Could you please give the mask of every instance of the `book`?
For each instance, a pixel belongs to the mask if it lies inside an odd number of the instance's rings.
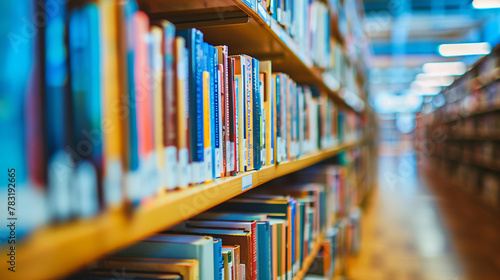
[[[229,248],[222,248],[222,253],[224,261],[224,280],[229,280],[234,279],[233,267],[234,265],[233,263],[234,259],[233,254],[233,250]]]
[[[135,272],[176,273],[182,276],[182,280],[196,280],[200,278],[199,261],[195,259],[162,259],[146,258],[124,257],[111,257],[109,258],[105,258],[96,262],[91,268],[96,268],[101,270],[112,271],[116,270],[118,271]]]
[[[202,46],[203,38],[203,34],[198,30],[192,29],[178,31],[177,34],[185,39],[189,56],[188,60],[189,94],[189,117],[190,145],[191,169],[192,183],[201,183],[205,180],[203,166],[205,150],[204,139],[204,118],[203,113],[204,109],[203,86],[203,71],[202,67],[203,55],[203,50]]]
[[[153,97],[153,113],[152,111],[153,118],[154,150],[156,173],[155,180],[151,187],[147,192],[147,196],[154,195],[160,188],[167,185],[167,177],[164,171],[165,166],[164,143],[164,132],[163,121],[164,117],[163,98],[163,73],[164,69],[162,45],[164,37],[163,39],[162,29],[158,26],[152,26],[150,31],[149,50],[150,52],[149,61],[151,72],[151,90]]]
[[[208,236],[179,235],[169,234],[160,234],[151,236],[122,250],[115,253],[115,256],[122,257],[150,258],[165,259],[195,259],[199,261],[199,270],[201,272],[199,280],[213,280],[214,276],[214,251],[213,238]]]
[[[262,118],[262,107],[261,90],[260,82],[259,69],[259,61],[252,57],[252,67],[251,71],[252,75],[252,113],[252,132],[253,136],[252,143],[253,148],[252,152],[253,158],[253,169],[259,170],[262,165],[262,124],[261,126]]]
[[[188,51],[186,48],[186,43],[184,37],[176,37],[175,42],[175,83],[176,89],[177,127],[177,145],[178,150],[177,159],[178,167],[177,172],[184,176],[178,176],[177,181],[179,187],[186,187],[191,183],[190,156],[189,152],[190,150],[190,134],[189,127],[190,123],[189,110],[189,83],[188,72],[189,74],[188,63]]]
[[[253,123],[254,119],[253,110],[254,112],[253,105],[254,107],[253,98],[253,87],[254,83],[253,74],[253,62],[251,57],[247,56],[241,56],[245,61],[245,68],[243,73],[243,77],[244,107],[245,131],[246,143],[246,171],[254,170],[254,158],[253,131],[254,127]]]
[[[230,249],[232,253],[233,258],[233,262],[231,275],[231,279],[239,279],[239,273],[240,255],[240,246],[238,245],[223,245],[222,248],[225,249]]]
[[[234,156],[231,147],[231,133],[230,129],[231,123],[231,104],[230,100],[232,99],[232,81],[235,79],[230,77],[231,76],[229,72],[232,68],[228,59],[228,46],[216,46],[218,58],[219,71],[221,72],[220,86],[221,88],[221,107],[222,116],[221,120],[222,126],[222,139],[223,169],[224,176],[233,176],[234,170]]]
[[[214,238],[213,242],[214,246],[214,279],[222,280],[224,277],[224,261],[222,251],[222,240],[217,238]]]
[[[176,47],[175,36],[175,26],[168,21],[162,19],[161,24],[163,31],[163,46],[162,50],[163,56],[163,68],[164,74],[163,79],[160,83],[163,89],[163,100],[162,104],[163,112],[163,134],[164,158],[165,162],[164,166],[165,186],[169,190],[177,187],[179,178],[177,175],[178,169],[178,153],[180,151],[176,140],[181,137],[178,133],[179,117],[177,112],[179,103],[177,102],[179,88],[176,89],[176,82],[181,82],[177,80],[174,74],[175,65],[174,63]],[[182,72],[181,74],[185,80],[187,77]],[[178,46],[179,51],[183,51],[181,46]]]
[[[274,114],[275,110],[275,106],[274,101],[275,97],[274,88],[274,83],[273,79],[271,61],[259,61],[259,67],[261,75],[262,90],[261,94],[263,95],[264,126],[264,135],[263,140],[265,149],[264,150],[265,161],[266,165],[270,165],[274,164],[274,131],[275,119],[276,115]]]

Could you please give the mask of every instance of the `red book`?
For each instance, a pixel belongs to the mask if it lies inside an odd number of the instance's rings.
[[[218,61],[219,67],[221,74],[221,87],[221,100],[222,116],[221,120],[223,124],[223,138],[222,142],[223,156],[223,176],[230,176],[233,169],[231,164],[229,164],[230,160],[230,133],[229,129],[230,125],[229,118],[230,120],[229,99],[229,77],[228,54],[228,50],[227,46],[215,46],[218,53]]]
[[[147,38],[149,33],[149,18],[145,13],[138,11],[134,17],[135,48],[134,72],[135,88],[135,99],[137,114],[139,157],[144,160],[153,150],[153,133],[152,126],[153,122],[152,117],[152,104],[151,100],[149,75],[151,72],[149,64],[149,58]]]
[[[235,58],[228,58],[228,77],[229,107],[228,105],[229,113],[229,139],[231,148],[229,152],[233,167],[233,171],[230,172],[231,177],[235,175],[239,172],[239,164],[237,158],[238,148],[236,139],[237,133],[236,123],[237,103],[235,90],[234,75],[234,70]]]

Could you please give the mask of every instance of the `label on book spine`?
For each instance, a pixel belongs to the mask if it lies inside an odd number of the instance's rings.
[[[251,188],[253,184],[252,175],[253,174],[248,174],[250,175],[243,176],[242,179],[242,191],[244,191]]]
[[[165,182],[167,190],[168,189],[173,189],[177,187],[177,150],[175,146],[168,146],[170,147],[165,147],[164,151],[165,165],[164,169],[166,182]]]
[[[227,171],[231,172],[234,171],[234,142],[226,141],[226,153]]]
[[[222,173],[222,163],[220,155],[221,155],[221,149],[219,148],[215,148],[215,166],[216,174],[215,178],[220,178],[220,174]]]
[[[178,163],[178,174],[179,174],[183,175],[178,177],[178,186],[181,187],[187,187],[190,183],[189,178],[191,178],[190,174],[189,165],[189,152],[187,148],[184,148],[179,150],[178,157],[179,158]]]
[[[122,198],[121,180],[122,176],[122,164],[120,160],[109,160],[106,164],[106,175],[104,179],[104,193],[105,201],[106,205],[111,205],[116,204],[121,202]]]
[[[203,171],[204,176],[202,181],[211,181],[212,179],[212,170],[213,166],[212,161],[212,156],[211,149],[209,146],[207,149],[206,147],[204,153],[205,159],[205,163],[204,168],[205,166],[204,173]]]

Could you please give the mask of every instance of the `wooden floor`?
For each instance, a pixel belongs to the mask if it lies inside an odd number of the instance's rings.
[[[449,185],[446,179],[432,173],[432,169],[425,161],[417,161],[413,155],[380,157],[379,166],[379,185],[372,195],[364,213],[361,250],[357,256],[350,259],[347,269],[347,279],[364,280],[428,280],[463,280],[468,279],[479,280],[500,279],[500,216],[491,212],[461,190]]]

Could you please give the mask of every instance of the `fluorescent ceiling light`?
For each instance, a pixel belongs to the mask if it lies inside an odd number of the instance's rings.
[[[455,56],[478,55],[486,55],[491,53],[491,45],[487,42],[483,42],[479,43],[472,43],[450,44],[443,44],[439,45],[438,50],[441,56],[448,57]]]
[[[454,78],[451,76],[443,76],[431,75],[423,74],[419,74],[416,76],[416,80],[418,81],[429,82],[445,86],[450,85],[452,82],[453,84]]]
[[[451,85],[451,82],[452,84],[453,80],[444,80],[436,79],[434,80],[414,80],[416,81],[412,82],[411,87],[417,88],[436,87],[445,87]]]
[[[410,89],[410,93],[416,95],[427,96],[431,96],[439,94],[441,92],[441,88],[439,87],[421,87],[415,86]]]
[[[472,2],[474,8],[479,9],[487,9],[496,8],[500,8],[500,0],[474,0],[473,3]]]
[[[466,72],[467,68],[464,62],[459,61],[457,62],[443,62],[425,63],[423,66],[423,72],[429,75],[437,75],[441,76],[454,75],[462,75]]]

